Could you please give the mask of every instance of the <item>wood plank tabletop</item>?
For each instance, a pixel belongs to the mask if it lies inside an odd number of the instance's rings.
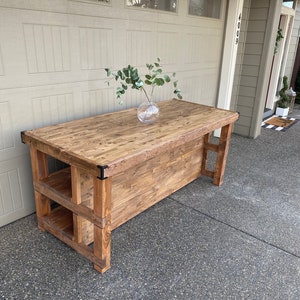
[[[219,109],[182,100],[173,99],[157,103],[160,109],[160,118],[155,124],[144,124],[138,121],[135,108],[76,120],[59,124],[22,132],[22,139],[24,143],[33,145],[38,149],[67,163],[76,165],[85,169],[89,169],[92,174],[99,174],[99,167],[102,171],[102,176],[111,176],[125,170],[133,165],[159,154],[171,148],[176,147],[226,125],[232,123],[238,119],[238,113],[231,111]]]

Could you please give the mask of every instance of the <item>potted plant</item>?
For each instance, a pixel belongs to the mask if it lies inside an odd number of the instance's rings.
[[[146,97],[146,101],[139,106],[137,110],[137,115],[139,120],[144,123],[154,123],[159,116],[159,109],[156,103],[152,101],[153,94],[156,87],[160,87],[168,83],[173,83],[174,90],[173,92],[177,97],[182,100],[181,91],[177,86],[176,73],[173,73],[170,77],[168,74],[164,74],[162,68],[160,64],[160,58],[156,58],[158,59],[152,64],[146,64],[146,66],[148,71],[143,80],[140,75],[137,68],[130,65],[114,72],[113,72],[108,68],[105,69],[107,77],[113,78],[117,81],[120,82],[120,86],[117,87],[116,92],[117,98],[121,98],[125,94],[129,87],[133,89],[139,90],[143,92]],[[146,86],[149,86],[150,92],[147,90]],[[109,81],[106,82],[109,84]]]
[[[280,98],[277,102],[276,113],[276,115],[283,116],[287,116],[288,114],[289,108],[290,98],[287,94],[288,87],[288,83],[287,82],[288,78],[289,77],[285,76],[283,78],[283,86],[281,90],[279,92]]]

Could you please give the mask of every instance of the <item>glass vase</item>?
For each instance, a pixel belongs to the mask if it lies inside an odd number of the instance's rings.
[[[159,108],[156,103],[147,101],[144,101],[137,109],[137,116],[140,122],[147,124],[151,124],[157,121],[159,117]]]

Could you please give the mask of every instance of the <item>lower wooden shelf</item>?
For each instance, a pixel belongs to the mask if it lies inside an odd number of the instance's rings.
[[[64,235],[70,239],[73,239],[74,234],[73,223],[73,216],[72,212],[65,208],[61,206],[58,206],[52,210],[50,214],[41,218],[43,223],[46,223],[54,229]]]
[[[73,225],[73,213],[69,210],[63,207],[64,206],[59,206],[52,210],[49,215],[38,218],[38,222],[42,229],[47,231],[53,235],[57,238],[71,247],[76,251],[84,256],[96,265],[102,266],[104,262],[94,255],[93,245],[88,245],[85,243],[79,243],[74,240],[75,235],[73,234],[75,229]]]
[[[52,173],[47,177],[41,180],[39,183],[45,185],[46,189],[50,189],[58,194],[62,195],[66,198],[70,198],[68,199],[71,200],[71,176],[70,167],[68,167]]]

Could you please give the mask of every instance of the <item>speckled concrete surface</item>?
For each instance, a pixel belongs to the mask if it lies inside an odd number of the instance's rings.
[[[172,195],[112,232],[112,268],[102,275],[95,271],[90,262],[51,235],[38,230],[34,214],[0,229],[0,299],[300,299],[300,126],[300,121],[285,133],[264,129],[258,139],[252,140],[234,135],[231,144],[224,185],[220,187],[212,186],[210,179],[202,177]],[[293,114],[300,117],[298,109]]]

